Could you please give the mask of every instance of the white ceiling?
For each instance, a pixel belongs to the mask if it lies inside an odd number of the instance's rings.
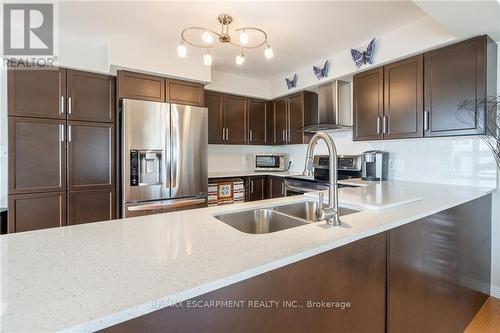
[[[358,44],[427,15],[411,1],[376,1],[314,2],[310,1],[292,2],[275,1],[201,2],[188,1],[178,2],[146,2],[140,1],[116,2],[70,2],[60,3],[60,34],[98,43],[107,43],[116,38],[132,40],[130,47],[139,48],[141,41],[153,43],[175,54],[181,30],[188,26],[200,26],[210,28],[217,31],[220,27],[216,19],[218,14],[227,13],[233,16],[234,20],[230,27],[234,29],[243,26],[255,26],[263,29],[268,33],[269,41],[274,50],[274,59],[266,60],[261,49],[248,52],[243,66],[236,66],[234,59],[238,50],[230,45],[220,45],[213,49],[213,69],[261,78],[268,78],[292,72],[296,69],[312,64],[341,50]],[[201,63],[203,51],[188,48],[189,56],[198,58]],[[146,56],[154,57],[154,53]]]

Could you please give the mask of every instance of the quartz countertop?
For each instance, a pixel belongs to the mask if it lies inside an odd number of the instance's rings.
[[[354,196],[349,188],[340,189],[339,200],[341,205],[347,204],[351,207],[362,207],[370,197],[379,197],[384,203],[384,197],[394,192],[422,199],[385,210],[368,209],[342,217],[342,227],[327,227],[323,221],[272,233],[257,235],[243,233],[217,220],[214,214],[245,209],[270,206],[313,199],[305,196],[298,196],[109,221],[0,236],[1,264],[0,268],[1,286],[0,332],[49,331],[86,332],[99,330],[151,312],[161,308],[217,289],[396,227],[491,193],[492,189],[411,182],[387,181],[381,183],[365,184],[363,195]]]

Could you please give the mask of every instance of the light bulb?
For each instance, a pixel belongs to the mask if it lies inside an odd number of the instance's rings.
[[[248,44],[249,40],[249,36],[244,30],[240,35],[240,42],[243,46],[244,45]]]
[[[245,56],[241,51],[236,57],[236,64],[240,66],[244,63],[245,57]]]
[[[182,58],[185,58],[187,54],[187,49],[183,42],[182,42],[178,45],[177,52],[178,52],[178,56]]]
[[[266,58],[266,59],[270,59],[273,58],[273,50],[269,44],[267,45],[266,45],[264,53]]]
[[[202,35],[202,39],[205,43],[209,44],[213,42],[214,39],[211,33],[207,31],[205,31]]]
[[[208,49],[204,55],[203,60],[205,65],[207,66],[211,66],[212,62],[212,57],[209,52],[209,51]]]

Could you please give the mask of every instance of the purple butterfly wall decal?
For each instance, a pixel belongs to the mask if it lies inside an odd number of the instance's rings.
[[[296,88],[297,82],[297,74],[295,73],[292,79],[285,78],[288,90],[289,89]]]
[[[322,68],[315,66],[313,66],[313,71],[317,79],[320,80],[321,78],[325,78],[328,77],[328,71],[329,67],[328,60],[327,60]]]
[[[360,51],[355,49],[351,49],[351,55],[356,66],[358,68],[365,64],[373,64],[373,58],[375,47],[375,38],[373,38],[370,42],[365,51]]]

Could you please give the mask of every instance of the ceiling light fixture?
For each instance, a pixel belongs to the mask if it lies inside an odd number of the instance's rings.
[[[200,27],[186,27],[181,33],[181,41],[177,49],[179,57],[185,58],[187,54],[187,50],[186,45],[206,49],[203,59],[205,65],[210,66],[212,62],[212,57],[208,50],[217,44],[213,44],[215,38],[216,36],[221,44],[230,44],[236,47],[240,50],[236,57],[236,64],[241,66],[245,60],[245,51],[251,49],[256,49],[265,45],[264,54],[266,59],[270,59],[273,58],[273,51],[268,42],[266,32],[261,29],[253,27],[246,27],[235,29],[234,32],[239,33],[239,44],[232,41],[229,32],[229,26],[234,19],[228,14],[220,14],[217,19],[221,25],[220,32]],[[188,40],[186,32],[190,31],[201,31],[201,39],[204,44],[200,44],[196,42]],[[247,31],[252,31],[261,35],[260,41],[255,42],[254,44],[248,45],[250,41],[250,37]]]

